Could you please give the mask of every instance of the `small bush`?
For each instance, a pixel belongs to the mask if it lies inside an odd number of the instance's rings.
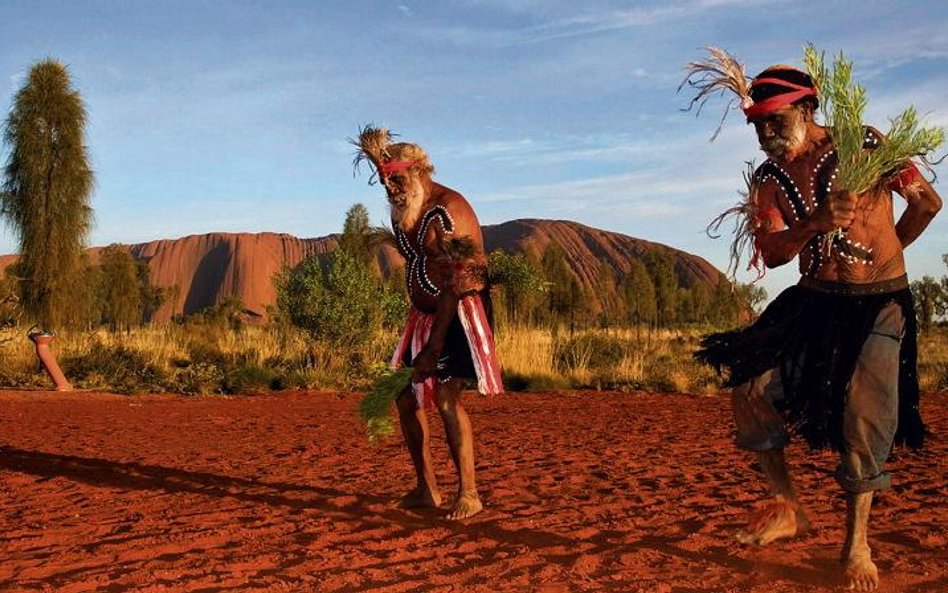
[[[155,364],[151,363],[145,353],[121,345],[107,346],[97,341],[92,343],[88,351],[83,354],[69,356],[63,359],[62,366],[65,374],[75,386],[94,389],[106,389],[122,393],[160,391],[166,380],[165,373]]]
[[[248,364],[229,370],[225,375],[222,385],[223,392],[233,394],[242,394],[269,389],[278,377],[278,373],[272,369],[256,365]]]
[[[940,362],[941,363],[919,364],[919,377],[920,387],[922,391],[948,391],[948,363]]]
[[[206,395],[224,392],[223,384],[225,377],[224,372],[216,365],[204,362],[197,362],[185,368],[176,370],[169,386],[172,391],[192,395]]]
[[[31,368],[14,368],[0,367],[0,386],[9,387],[33,387],[42,388],[49,387],[50,381],[46,374],[39,370],[38,365],[30,365]]]
[[[574,338],[557,340],[554,344],[554,365],[563,372],[573,369],[601,370],[615,368],[623,358],[626,350],[626,342],[621,339],[600,334],[588,333]]]
[[[280,373],[275,377],[271,383],[271,389],[275,390],[294,389],[308,389],[320,387],[321,385],[316,375],[312,370],[306,369],[284,371]]]

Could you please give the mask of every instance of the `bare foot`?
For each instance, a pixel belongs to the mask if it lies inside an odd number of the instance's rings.
[[[744,544],[764,546],[778,539],[791,537],[809,528],[809,520],[797,505],[787,500],[782,495],[777,495],[774,500],[770,501],[750,514],[747,528],[738,532],[737,537],[738,541]]]
[[[845,570],[847,585],[847,589],[860,592],[873,591],[878,587],[879,583],[878,569],[868,555],[851,558],[847,561]]]
[[[446,517],[451,520],[459,520],[468,518],[476,514],[482,510],[483,506],[476,492],[466,492],[459,495],[453,508],[449,512]]]
[[[406,509],[419,508],[436,508],[440,507],[442,500],[441,496],[439,492],[423,486],[417,486],[400,499],[399,506]]]

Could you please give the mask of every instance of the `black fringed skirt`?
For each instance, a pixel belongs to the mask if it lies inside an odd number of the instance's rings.
[[[779,369],[784,390],[780,408],[792,430],[800,435],[814,448],[832,447],[839,451],[845,451],[842,426],[848,387],[863,346],[881,310],[889,303],[898,303],[905,320],[905,330],[899,353],[899,396],[898,427],[894,442],[916,449],[922,448],[925,430],[919,411],[919,390],[917,372],[917,325],[912,297],[906,278],[865,285],[836,284],[805,278],[779,295],[753,324],[745,328],[706,336],[694,357],[727,373],[726,386],[735,387],[771,369]]]

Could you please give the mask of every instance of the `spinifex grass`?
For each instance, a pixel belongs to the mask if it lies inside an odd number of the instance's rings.
[[[409,367],[403,367],[399,369],[387,371],[375,382],[360,402],[358,410],[361,419],[365,425],[367,436],[370,443],[374,445],[383,439],[394,434],[395,429],[391,411],[392,405],[400,394],[409,386],[413,369]]]
[[[898,174],[912,157],[924,158],[944,143],[944,130],[938,127],[921,127],[916,110],[911,106],[891,121],[891,127],[884,140],[876,148],[865,149],[866,131],[862,119],[867,103],[867,97],[864,87],[852,81],[852,62],[845,59],[841,52],[834,62],[832,71],[826,67],[823,54],[811,44],[805,47],[804,64],[818,89],[825,121],[835,145],[838,161],[837,181],[839,188],[857,194],[863,194],[882,185]]]

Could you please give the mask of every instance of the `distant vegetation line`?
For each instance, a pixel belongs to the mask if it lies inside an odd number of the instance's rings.
[[[348,212],[337,250],[304,258],[297,266],[283,268],[273,279],[277,297],[263,324],[250,315],[239,299],[232,298],[168,324],[149,323],[149,317],[169,298],[177,298],[173,289],[152,287],[147,266],[118,245],[103,249],[94,265],[87,261],[82,284],[73,291],[73,313],[56,346],[63,368],[75,386],[124,392],[239,393],[288,388],[361,389],[382,371],[397,338],[407,308],[401,273],[383,275],[377,261],[378,240],[371,233],[366,210],[357,205]],[[744,323],[766,295],[758,287],[720,282],[709,289],[706,282],[683,286],[668,252],[651,252],[622,275],[604,263],[597,273],[600,293],[614,295],[595,311],[589,289],[576,280],[563,249],[553,243],[540,254],[528,249],[521,253],[491,252],[487,282],[491,283],[498,342],[508,386],[515,389],[598,388],[706,393],[718,391],[721,380],[709,369],[694,363],[691,357],[701,333]],[[31,347],[23,337],[27,326],[19,302],[15,265],[0,281],[0,347],[4,362],[0,371],[0,387],[44,386],[46,380],[37,370]],[[944,321],[948,279],[926,278],[914,284],[923,328],[922,377],[926,389],[948,389],[948,349]]]

